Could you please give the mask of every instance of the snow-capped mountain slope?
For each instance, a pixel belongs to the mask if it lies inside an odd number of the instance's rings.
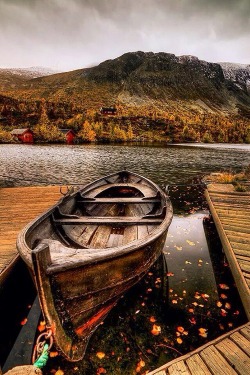
[[[246,64],[242,64],[230,63],[226,62],[224,63],[220,63],[221,67],[222,67],[225,79],[227,79],[231,81],[238,86],[238,87],[247,92],[250,93],[250,65]]]

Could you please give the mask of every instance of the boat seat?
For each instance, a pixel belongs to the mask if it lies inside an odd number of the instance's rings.
[[[130,204],[153,203],[159,203],[162,201],[157,197],[152,197],[134,198],[132,197],[130,198],[89,198],[87,197],[77,201],[77,203],[81,204],[82,203],[98,203],[103,204],[108,203],[112,204],[113,203]]]
[[[106,217],[108,216],[100,217],[94,217],[88,216],[84,217],[84,216],[76,218],[63,218],[53,219],[53,223],[57,225],[75,225],[79,224],[102,225],[124,226],[131,225],[153,225],[160,224],[163,220],[163,218],[158,216],[153,217],[153,215],[149,217],[138,217],[118,216]]]

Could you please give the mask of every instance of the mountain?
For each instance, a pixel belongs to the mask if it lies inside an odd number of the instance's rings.
[[[177,56],[167,53],[138,52],[127,53],[115,59],[105,61],[97,66],[64,73],[42,76],[36,78],[15,74],[15,82],[3,84],[2,74],[0,70],[0,89],[4,95],[17,98],[34,99],[44,98],[50,101],[64,101],[77,103],[87,108],[97,109],[101,106],[108,106],[116,104],[138,107],[153,107],[170,111],[177,106],[179,110],[184,109],[223,114],[235,114],[239,113],[246,116],[250,116],[249,70],[249,66],[237,66],[223,63],[219,64],[206,62],[193,56]]]
[[[249,94],[250,94],[250,65],[245,64],[225,63],[220,63],[221,66],[223,70],[224,76],[227,79],[231,81],[242,90]]]
[[[7,90],[11,87],[12,88],[18,88],[22,86],[27,80],[30,80],[34,78],[46,76],[57,73],[56,71],[49,68],[39,67],[31,67],[29,68],[0,68],[0,87],[1,91]]]

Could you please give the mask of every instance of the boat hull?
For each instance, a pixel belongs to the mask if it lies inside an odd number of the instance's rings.
[[[145,275],[161,254],[173,213],[171,204],[165,193],[155,184],[139,175],[123,171],[98,180],[75,192],[69,194],[56,205],[26,226],[18,236],[17,245],[19,252],[31,271],[36,285],[42,310],[47,328],[52,330],[55,345],[62,355],[70,361],[78,361],[83,358],[90,337],[122,295]]]

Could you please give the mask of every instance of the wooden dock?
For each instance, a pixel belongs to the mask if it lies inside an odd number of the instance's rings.
[[[59,186],[35,186],[37,187],[0,188],[0,220],[1,224],[0,229],[0,285],[8,273],[8,270],[18,257],[16,247],[16,240],[18,232],[30,221],[47,209],[62,197]]]
[[[169,362],[165,365],[152,372],[148,373],[148,375],[224,375],[245,375],[250,374],[250,323],[249,323],[232,331],[183,356]]]
[[[210,184],[206,190],[205,195],[219,235],[237,287],[248,319],[250,320],[250,192],[236,192],[232,184]],[[250,374],[250,323],[249,323],[228,333],[187,354],[167,363],[163,366],[149,373],[148,375],[232,375],[238,374],[243,375]]]
[[[248,319],[250,320],[250,192],[235,192],[232,184],[210,184],[207,189],[205,195],[219,235],[221,240],[224,251],[228,261]]]

